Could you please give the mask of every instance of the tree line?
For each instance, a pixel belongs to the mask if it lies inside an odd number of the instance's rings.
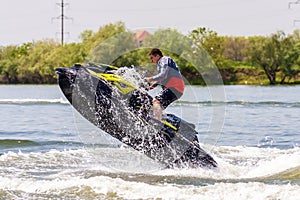
[[[70,67],[76,63],[95,62],[110,64],[117,66],[143,66],[143,69],[153,70],[153,66],[149,63],[148,53],[150,48],[154,47],[158,47],[162,49],[164,53],[173,57],[179,66],[184,77],[192,84],[205,84],[208,79],[213,78],[217,76],[215,69],[219,72],[220,77],[225,84],[288,84],[300,83],[300,33],[298,29],[291,34],[286,34],[282,31],[266,36],[252,36],[248,37],[228,36],[219,36],[215,31],[202,27],[193,30],[185,36],[175,29],[159,29],[152,33],[143,40],[141,45],[137,40],[133,33],[126,28],[123,22],[117,22],[100,27],[96,33],[88,29],[80,34],[80,42],[76,43],[69,43],[62,46],[57,41],[50,39],[0,47],[0,83],[5,84],[31,83],[34,84],[49,84],[56,83],[55,67]]]

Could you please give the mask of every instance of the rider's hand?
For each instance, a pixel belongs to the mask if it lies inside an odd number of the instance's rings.
[[[146,78],[147,82],[152,83],[150,82],[154,82],[153,81],[152,77],[146,77],[145,80]]]
[[[153,89],[158,86],[158,83],[156,82],[152,84],[151,84],[149,88],[149,89]]]

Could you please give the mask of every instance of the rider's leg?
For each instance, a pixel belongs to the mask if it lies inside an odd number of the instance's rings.
[[[158,120],[161,121],[162,119],[162,112],[163,110],[161,105],[159,101],[155,98],[154,98],[152,102],[153,104],[153,117]]]

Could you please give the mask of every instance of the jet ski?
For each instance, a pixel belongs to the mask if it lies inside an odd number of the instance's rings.
[[[182,167],[200,167],[213,168],[217,167],[217,162],[205,151],[200,147],[197,136],[197,132],[194,125],[172,114],[164,114],[161,121],[152,118],[152,98],[144,88],[147,88],[147,84],[136,84],[124,78],[122,68],[104,64],[94,63],[77,64],[69,68],[57,68],[56,72],[58,76],[58,84],[64,95],[76,110],[85,118],[100,129],[106,132],[123,143],[144,154],[158,162],[163,163],[167,168]]]

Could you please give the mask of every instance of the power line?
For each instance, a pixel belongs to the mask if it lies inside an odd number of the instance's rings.
[[[296,0],[298,1],[290,2],[288,4],[288,8],[291,9],[292,5],[300,4],[300,0]],[[300,20],[298,19],[294,19],[293,22],[294,27],[296,24],[296,23],[300,22]]]
[[[290,2],[289,1],[288,5],[289,10],[293,4],[300,4],[300,0],[296,0],[298,1]]]
[[[56,19],[60,19],[61,21],[61,33],[60,31],[61,37],[61,44],[64,45],[64,36],[66,33],[69,34],[68,32],[65,32],[64,27],[64,20],[72,20],[73,22],[73,18],[68,18],[70,17],[65,16],[64,12],[64,8],[70,4],[68,3],[64,3],[64,0],[61,0],[61,3],[56,3],[56,6],[57,4],[60,8],[61,6],[61,15],[57,16],[59,17],[54,17],[53,16],[52,21]]]

